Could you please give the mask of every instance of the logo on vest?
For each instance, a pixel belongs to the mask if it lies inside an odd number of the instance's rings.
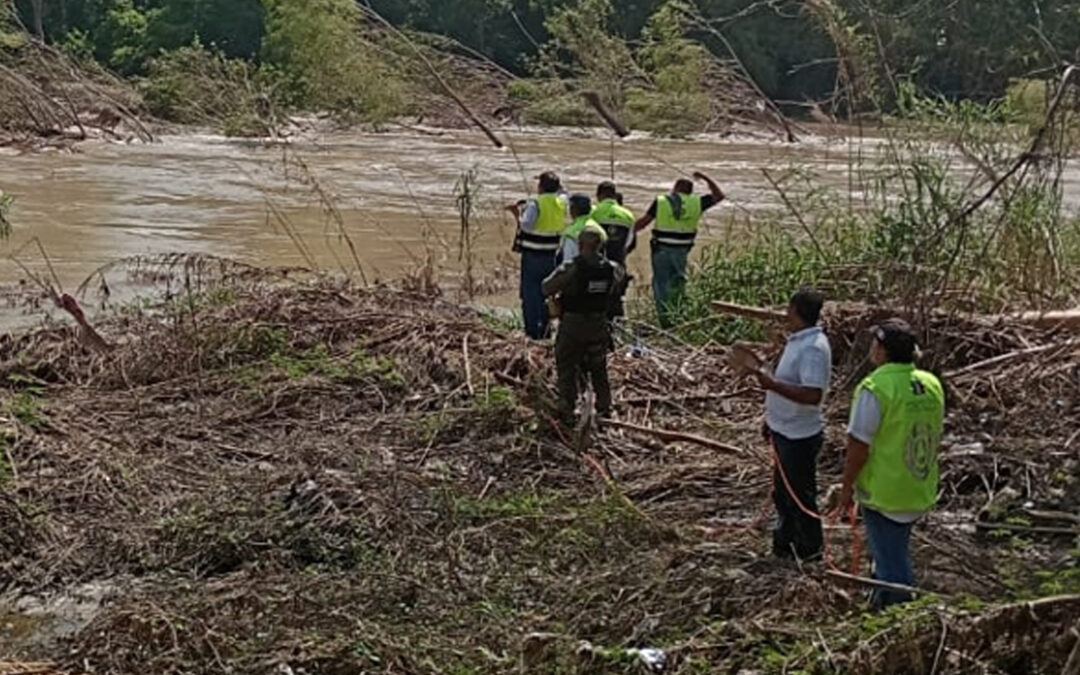
[[[925,480],[929,477],[934,460],[935,462],[938,443],[938,438],[931,426],[923,424],[914,427],[905,447],[905,462],[910,473],[917,479],[921,481]]]

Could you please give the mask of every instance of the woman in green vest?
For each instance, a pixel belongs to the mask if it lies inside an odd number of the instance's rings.
[[[943,386],[935,375],[915,368],[916,336],[910,325],[899,319],[891,319],[873,328],[872,361],[877,367],[856,389],[848,431],[847,456],[839,507],[846,510],[854,499],[860,506],[875,569],[875,578],[881,581],[911,587],[916,582],[910,552],[910,538],[913,524],[932,509],[937,499],[939,476],[938,454],[944,426],[945,400]],[[910,600],[908,592],[876,588],[872,603],[877,609]]]

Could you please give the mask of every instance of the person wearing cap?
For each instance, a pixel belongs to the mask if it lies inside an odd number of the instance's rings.
[[[773,480],[773,498],[777,513],[777,523],[773,533],[772,553],[778,557],[812,561],[821,558],[823,546],[823,528],[818,514],[817,461],[824,442],[825,419],[823,407],[830,385],[832,366],[831,346],[823,329],[818,324],[824,301],[823,295],[813,288],[803,288],[794,294],[787,308],[787,322],[790,334],[774,373],[760,366],[753,372],[765,393],[765,435],[775,449],[775,466]]]
[[[702,216],[707,211],[724,200],[725,195],[716,183],[702,172],[694,172],[693,177],[706,183],[709,189],[709,194],[701,196],[693,194],[694,184],[690,179],[678,179],[670,193],[658,196],[645,215],[635,223],[635,232],[642,231],[655,221],[652,243],[653,293],[661,326],[667,327],[671,325],[670,306],[678,297],[687,280],[688,256],[694,244]]]
[[[917,350],[916,334],[910,325],[899,319],[890,319],[870,330],[873,336],[870,357],[876,368],[856,389],[848,430],[846,462],[839,501],[841,510],[850,508],[853,501],[859,504],[874,565],[874,577],[881,581],[911,587],[915,580],[910,550],[910,537],[914,523],[933,508],[937,500],[939,473],[938,454],[944,428],[945,396],[943,385],[935,375],[917,368],[914,363]],[[911,600],[907,592],[875,588],[872,603],[876,609]]]
[[[576,238],[576,256],[566,261],[542,283],[545,297],[560,297],[562,310],[555,347],[561,415],[564,422],[573,426],[580,379],[584,373],[589,375],[596,398],[596,413],[601,417],[611,416],[612,402],[607,366],[607,354],[610,341],[608,312],[625,274],[623,267],[606,259],[602,252],[606,234],[604,229],[594,222],[585,222]]]
[[[632,212],[627,208],[623,206],[615,183],[608,181],[604,181],[597,187],[597,203],[592,213],[592,218],[606,231],[608,238],[606,248],[607,259],[625,266],[626,259],[633,237],[636,220]]]
[[[593,209],[591,201],[587,195],[575,194],[569,197],[569,209],[571,224],[564,230],[557,259],[559,263],[573,260],[579,255],[579,245],[578,240],[580,235],[588,225],[599,225],[592,216]],[[607,235],[605,230],[604,243],[607,243]]]
[[[527,202],[520,202],[507,208],[517,219],[519,229],[515,241],[515,250],[521,254],[520,292],[525,330],[526,334],[533,339],[544,339],[549,333],[549,318],[541,287],[543,281],[556,268],[556,257],[567,222],[568,206],[568,195],[562,187],[559,177],[554,172],[544,172],[538,178],[538,195]]]

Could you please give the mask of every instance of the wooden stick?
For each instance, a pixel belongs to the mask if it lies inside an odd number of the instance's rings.
[[[624,429],[653,436],[667,442],[688,442],[722,452],[746,456],[755,456],[751,452],[742,448],[699,436],[674,431],[651,428],[617,420],[608,420],[604,422],[604,426]]]
[[[621,121],[616,118],[614,114],[605,107],[600,99],[598,93],[589,91],[582,94],[584,98],[596,111],[600,116],[608,125],[620,138],[624,138],[630,134],[629,130]]]
[[[475,396],[475,392],[472,380],[471,364],[470,362],[468,345],[469,337],[469,333],[467,333],[463,336],[462,343],[462,347],[467,388],[470,396]]]
[[[713,301],[711,304],[712,309],[718,313],[769,322],[781,322],[786,320],[786,313],[766,308],[754,307],[720,301]]]
[[[993,531],[994,530],[999,530],[1040,534],[1075,535],[1080,535],[1080,528],[1056,527],[1030,526],[1008,523],[989,522],[981,521],[975,523],[976,528]]]
[[[855,575],[837,570],[826,570],[826,575],[839,579],[881,589],[920,595],[924,595],[930,592],[921,589],[901,584],[892,583]],[[945,597],[950,597],[945,593],[937,593]]]

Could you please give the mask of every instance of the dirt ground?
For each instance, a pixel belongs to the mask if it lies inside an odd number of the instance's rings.
[[[759,439],[762,395],[727,369],[722,346],[692,347],[646,332],[640,357],[623,343],[611,358],[619,421],[705,438],[671,441],[626,426],[585,433],[552,425],[552,348],[528,342],[495,319],[437,298],[323,282],[252,282],[216,289],[154,309],[129,309],[97,327],[114,348],[104,355],[84,348],[74,327],[52,327],[2,340],[0,351],[5,416],[0,481],[0,673],[314,673],[673,672],[1057,673],[1080,666],[1080,524],[1080,348],[1074,337],[981,318],[931,315],[928,364],[945,375],[951,400],[939,508],[916,528],[915,557],[924,598],[882,616],[866,612],[866,586],[839,579],[835,571],[869,574],[865,553],[847,523],[829,523],[829,563],[793,565],[769,557],[771,458]],[[823,486],[838,480],[849,397],[866,364],[867,328],[887,310],[844,305],[826,317],[837,363],[828,442],[820,465]]]

